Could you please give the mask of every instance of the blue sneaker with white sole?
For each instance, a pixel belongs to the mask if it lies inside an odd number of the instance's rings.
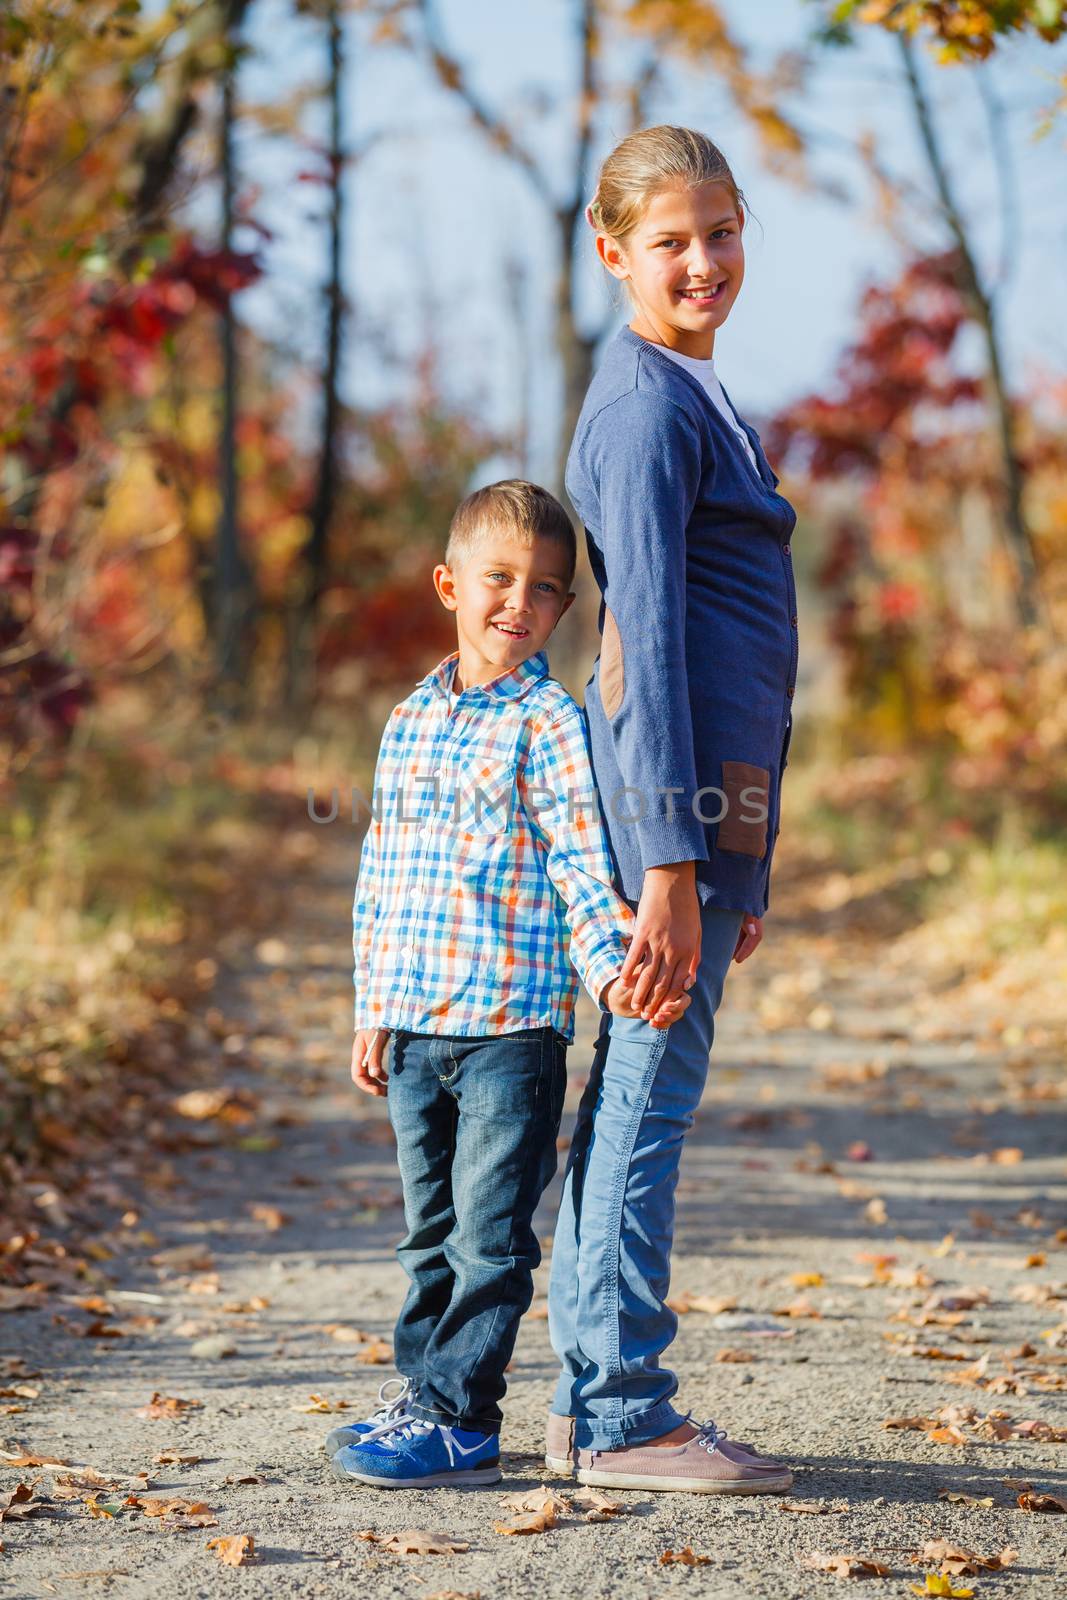
[[[435,1424],[405,1414],[363,1435],[358,1443],[343,1447],[332,1457],[332,1470],[338,1478],[380,1488],[421,1488],[450,1485],[489,1485],[501,1481],[498,1435]]]
[[[342,1448],[351,1444],[358,1444],[365,1435],[405,1414],[412,1387],[409,1379],[395,1377],[385,1381],[379,1388],[379,1407],[369,1418],[333,1429],[325,1438],[325,1450],[331,1458]]]

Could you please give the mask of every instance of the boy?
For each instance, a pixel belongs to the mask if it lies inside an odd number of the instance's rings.
[[[402,1391],[366,1422],[333,1431],[327,1441],[337,1476],[384,1488],[493,1483],[500,1479],[498,1440],[505,1375],[540,1254],[531,1219],[554,1170],[577,983],[567,953],[600,1008],[632,1017],[631,992],[618,981],[635,918],[613,887],[609,850],[592,777],[582,710],[548,671],[543,646],[574,599],[575,535],[564,509],[543,488],[512,479],[473,493],[458,507],[434,582],[439,599],[456,617],[458,647],[391,713],[375,767],[375,809],[363,847],[353,912],[356,1006],[352,1077],[361,1090],[387,1096],[403,1184],[407,1234],[397,1251],[411,1283],[394,1335]],[[650,1019],[668,1027],[690,1004],[686,994]]]

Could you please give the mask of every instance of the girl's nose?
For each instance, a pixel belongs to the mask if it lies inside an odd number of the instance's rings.
[[[692,277],[710,277],[716,272],[716,263],[714,254],[704,241],[696,240],[687,254],[686,261],[687,270]]]

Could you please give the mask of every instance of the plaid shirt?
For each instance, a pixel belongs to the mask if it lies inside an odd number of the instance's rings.
[[[549,672],[541,652],[486,684],[469,688],[450,707],[448,694],[459,655],[446,657],[393,712],[384,731],[376,768],[371,822],[363,845],[353,908],[355,1026],[474,1037],[551,1025],[571,1041],[578,972],[595,1001],[621,970],[635,917],[613,888],[609,849],[590,763],[583,712]]]

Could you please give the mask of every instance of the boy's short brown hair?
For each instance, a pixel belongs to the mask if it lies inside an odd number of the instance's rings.
[[[573,579],[577,556],[575,531],[567,512],[557,499],[542,487],[526,480],[510,479],[497,482],[475,491],[461,502],[451,520],[444,563],[453,568],[470,558],[487,533],[496,532],[515,537],[527,548],[536,537],[554,538],[563,547],[568,563],[568,583]]]

